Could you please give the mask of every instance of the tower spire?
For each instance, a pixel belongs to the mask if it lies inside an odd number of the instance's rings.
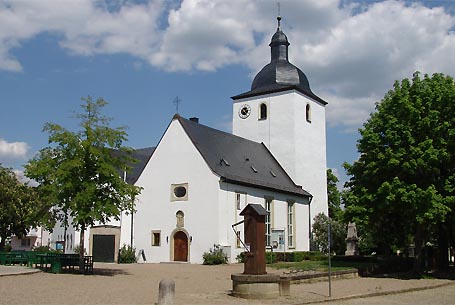
[[[280,6],[280,2],[277,3],[278,13],[277,18],[278,26],[277,31],[280,31],[281,29],[281,21],[282,17],[281,19]]]
[[[271,48],[271,61],[282,60],[288,61],[288,49],[289,43],[287,38],[285,34],[282,32],[281,27],[281,19],[282,19],[280,15],[278,15],[277,18],[278,23],[278,27],[276,32],[273,36],[270,44],[269,45]]]

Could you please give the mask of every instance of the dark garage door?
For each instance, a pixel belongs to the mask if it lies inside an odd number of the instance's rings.
[[[92,250],[93,257],[94,262],[114,262],[115,244],[115,235],[93,235],[93,252]]]

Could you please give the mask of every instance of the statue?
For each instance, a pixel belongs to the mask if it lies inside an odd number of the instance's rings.
[[[358,239],[356,227],[355,223],[350,222],[348,225],[347,235],[346,242],[347,250],[346,248],[345,255],[348,256],[355,256],[359,255],[358,246]]]

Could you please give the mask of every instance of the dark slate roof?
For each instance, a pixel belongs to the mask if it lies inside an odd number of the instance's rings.
[[[240,213],[241,216],[245,215],[246,211],[250,209],[254,211],[257,215],[265,216],[269,214],[265,208],[262,205],[258,204],[251,204],[251,203],[247,205]]]
[[[138,161],[128,165],[132,167],[131,168],[127,173],[126,181],[130,184],[134,184],[138,179],[153,153],[155,149],[155,147],[147,147],[149,148],[135,149],[130,156]]]
[[[288,57],[288,49],[289,43],[287,38],[280,28],[280,23],[281,18],[279,16],[277,32],[273,36],[270,44],[271,50],[271,62],[264,67],[255,77],[252,83],[251,90],[231,98],[234,100],[261,95],[290,90],[296,90],[313,99],[323,104],[328,104],[323,100],[312,92],[306,75],[298,68],[289,62]]]
[[[179,120],[185,131],[212,171],[220,177],[222,181],[235,184],[257,187],[286,193],[299,196],[310,197],[312,196],[300,186],[296,185],[266,147],[264,144],[252,141],[224,132],[214,129],[178,116],[173,118]]]
[[[126,178],[126,182],[130,184],[134,184],[140,176],[148,161],[152,155],[156,147],[149,147],[147,148],[135,149],[127,156],[137,161],[133,162],[127,162],[128,167],[130,167],[127,173]],[[126,154],[128,153],[117,150],[113,150],[112,153],[117,156]],[[125,172],[121,169],[118,170],[120,176],[123,178]]]

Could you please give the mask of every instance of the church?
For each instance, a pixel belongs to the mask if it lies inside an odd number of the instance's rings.
[[[110,224],[91,227],[85,235],[88,254],[93,255],[95,261],[117,261],[119,248],[124,244],[133,245],[140,254],[140,260],[150,263],[176,262],[203,263],[203,255],[216,245],[222,248],[230,262],[235,262],[238,255],[244,251],[242,217],[240,213],[248,203],[261,204],[268,212],[266,219],[266,244],[269,251],[310,251],[311,221],[319,213],[328,214],[326,176],[326,156],[325,101],[312,92],[306,75],[298,68],[290,63],[288,57],[289,42],[281,27],[278,16],[278,27],[270,42],[271,60],[254,78],[250,91],[233,96],[232,134],[208,127],[200,123],[198,118],[184,118],[178,115],[173,117],[156,147],[136,150],[133,157],[140,161],[124,177],[127,182],[142,187],[142,192],[136,199],[136,213],[123,214],[121,220]],[[76,244],[79,234],[70,228],[56,228],[51,236],[51,245],[63,244],[70,253]]]
[[[231,262],[244,250],[243,239],[243,225],[232,226],[242,220],[240,213],[248,203],[259,203],[270,213],[266,218],[266,244],[275,251],[308,251],[310,247],[311,221],[317,213],[327,213],[325,108],[326,102],[311,91],[307,77],[301,70],[290,63],[288,57],[289,42],[280,25],[280,17],[278,17],[278,28],[271,40],[271,60],[254,78],[250,91],[232,97],[233,103],[233,134],[220,131],[200,124],[197,118],[185,119],[175,114],[155,149],[143,154],[142,163],[138,164],[140,171],[131,182],[144,188],[136,201],[136,213],[132,217],[126,217],[121,225],[120,244],[133,242],[137,250],[142,250],[147,262],[183,261],[202,264],[202,255],[215,245],[221,246]]]

